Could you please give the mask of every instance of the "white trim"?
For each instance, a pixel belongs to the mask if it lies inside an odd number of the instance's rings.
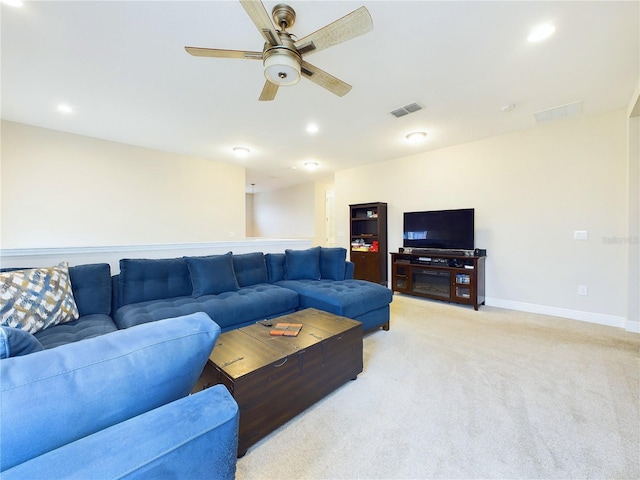
[[[629,332],[636,333],[640,334],[640,322],[627,321],[626,323],[625,330]]]
[[[305,249],[311,247],[312,243],[310,239],[274,239],[253,238],[249,239],[227,242],[137,245],[115,246],[69,247],[44,248],[4,249],[0,250],[0,267],[7,268],[37,267],[54,265],[64,261],[68,262],[71,266],[75,265],[93,263],[106,263],[110,265],[112,274],[119,274],[119,261],[123,258],[172,258],[186,255],[195,256],[222,254],[231,251],[237,254],[256,252],[271,253],[283,253],[287,249]]]
[[[547,315],[589,322],[614,327],[623,328],[629,331],[634,331],[629,329],[630,325],[625,325],[626,321],[625,317],[582,311],[569,309],[507,300],[494,298],[485,298],[485,305],[527,312]]]
[[[260,247],[268,246],[272,247],[277,246],[288,246],[294,244],[299,244],[306,247],[311,242],[307,239],[260,239],[259,238],[241,241],[225,242],[201,243],[161,244],[139,245],[111,246],[77,247],[53,247],[37,248],[15,249],[0,249],[0,258],[32,256],[59,255],[89,255],[97,253],[106,253],[129,252],[175,250],[210,249],[232,249],[236,247],[246,248],[247,246]]]

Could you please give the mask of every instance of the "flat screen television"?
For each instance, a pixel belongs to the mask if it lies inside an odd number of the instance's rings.
[[[403,246],[407,248],[448,249],[474,250],[474,208],[469,209],[443,210],[436,211],[404,212],[403,235]]]

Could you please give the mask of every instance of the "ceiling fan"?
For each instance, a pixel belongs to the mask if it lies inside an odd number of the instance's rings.
[[[284,4],[279,4],[272,8],[272,16],[276,27],[269,17],[261,0],[239,0],[243,7],[266,41],[262,51],[248,51],[190,47],[185,47],[186,52],[194,56],[262,60],[266,82],[259,98],[260,101],[270,101],[274,99],[280,86],[285,86],[297,84],[301,75],[338,96],[343,96],[352,89],[350,85],[305,61],[303,57],[354,38],[372,30],[373,24],[370,14],[365,7],[361,7],[334,22],[299,40],[293,40],[293,35],[285,30],[294,24],[296,17],[294,9]]]

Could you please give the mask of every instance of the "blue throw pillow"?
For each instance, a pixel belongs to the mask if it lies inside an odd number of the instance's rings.
[[[242,287],[264,283],[268,283],[268,275],[264,255],[261,251],[252,253],[237,255],[233,255],[233,261],[234,269],[239,286]]]
[[[269,282],[274,283],[285,279],[285,265],[286,257],[284,253],[268,253],[265,255],[265,259],[267,266]]]
[[[320,253],[320,262],[321,278],[333,280],[345,280],[345,275],[346,249],[340,247],[332,248],[326,248],[322,247]]]
[[[286,263],[285,280],[298,280],[305,279],[318,280],[321,278],[320,269],[320,246],[304,250],[295,250],[285,249]]]
[[[229,291],[237,291],[239,287],[234,271],[232,259],[232,251],[222,255],[217,255],[197,257],[184,257],[189,269],[193,286],[193,296],[198,297],[206,295],[214,295]]]
[[[42,344],[30,333],[20,329],[4,326],[0,326],[0,359],[25,355],[44,350]]]

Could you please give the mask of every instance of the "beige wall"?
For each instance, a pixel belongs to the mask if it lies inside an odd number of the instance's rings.
[[[227,241],[245,238],[244,168],[208,160],[152,150],[3,121],[1,153],[1,230],[0,244],[3,249],[22,248],[152,244]]]
[[[520,132],[433,151],[397,160],[336,172],[336,244],[348,247],[348,204],[379,201],[388,203],[389,250],[396,251],[402,244],[402,215],[403,211],[447,209],[474,207],[476,215],[476,247],[488,249],[486,280],[487,303],[492,305],[564,316],[624,327],[627,305],[627,246],[609,242],[609,238],[626,235],[628,207],[626,193],[627,178],[626,143],[627,120],[625,109],[594,116],[565,120]],[[590,238],[585,241],[573,240],[574,230],[587,230]],[[578,285],[588,286],[588,296],[578,296]]]
[[[270,192],[256,193],[253,197],[253,236],[264,238],[310,238],[313,245],[326,245],[325,230],[325,201],[326,191],[333,186],[322,183],[313,182],[293,186]]]

